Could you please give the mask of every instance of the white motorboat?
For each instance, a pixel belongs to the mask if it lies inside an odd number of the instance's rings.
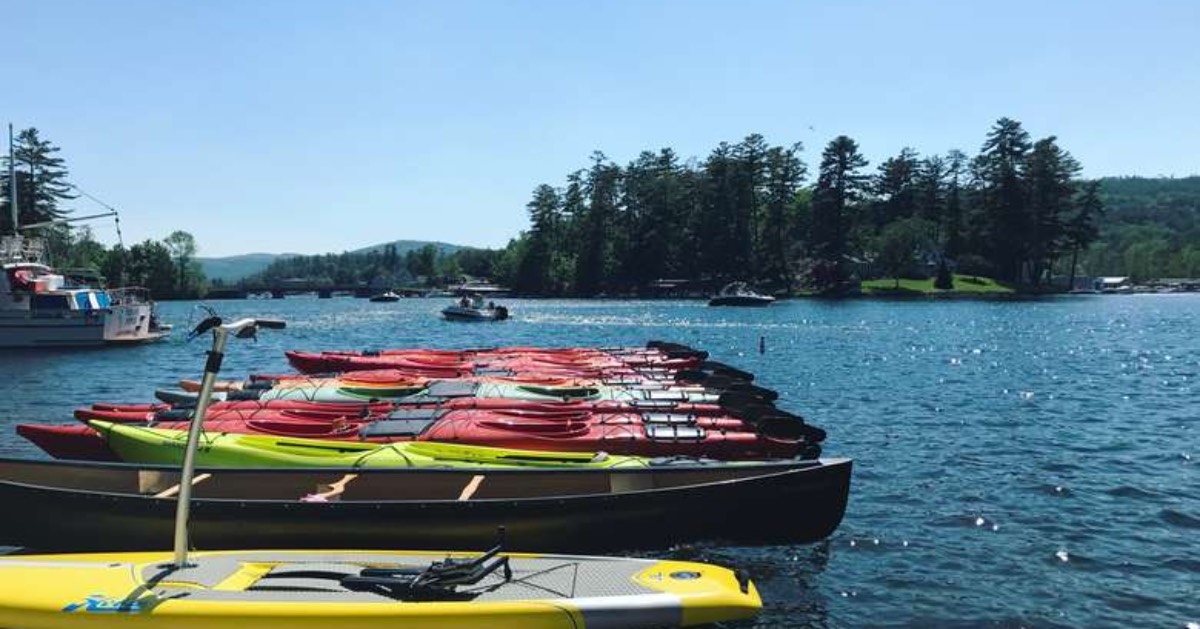
[[[49,266],[40,262],[41,246],[37,240],[16,236],[0,238],[0,260],[3,264],[0,276],[0,347],[70,347],[138,343],[161,339],[170,333],[170,328],[158,322],[154,304],[145,288],[128,288],[109,291],[101,287],[75,284]]]
[[[160,325],[147,289],[131,288],[108,291],[97,281],[95,285],[71,279],[46,264],[44,241],[22,235],[22,230],[71,220],[21,226],[18,219],[17,181],[13,165],[12,130],[10,125],[9,177],[11,194],[10,205],[13,234],[0,237],[0,348],[19,347],[71,347],[134,343],[158,340],[169,334],[170,326]],[[81,220],[117,214],[114,210],[109,214],[86,217]]]
[[[477,294],[469,298],[465,297],[453,304],[443,309],[441,313],[446,320],[455,321],[499,321],[507,319],[509,315],[508,309],[504,306],[489,302],[484,305],[482,296]]]

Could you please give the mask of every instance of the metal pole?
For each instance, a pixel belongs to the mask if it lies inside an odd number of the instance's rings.
[[[13,127],[11,123],[8,124],[9,138],[9,167],[10,189],[10,198],[12,225],[14,235],[19,235],[18,222],[18,196],[16,175]]]
[[[229,333],[219,325],[213,329],[214,338],[213,347],[208,356],[196,407],[190,422],[177,502],[174,536],[174,567],[179,570],[187,566],[188,538],[188,524],[190,513],[190,504],[195,467],[195,459],[199,437],[221,363]]]

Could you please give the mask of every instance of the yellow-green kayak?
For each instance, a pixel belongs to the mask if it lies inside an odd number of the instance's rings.
[[[367,467],[537,468],[591,468],[646,467],[649,461],[645,457],[609,455],[603,452],[553,452],[499,448],[432,442],[401,442],[382,444],[279,437],[228,433],[202,433],[196,455],[196,464],[201,467],[335,467],[344,468]],[[126,462],[152,464],[181,464],[187,438],[187,432],[91,420],[88,424],[103,435],[110,449]]]

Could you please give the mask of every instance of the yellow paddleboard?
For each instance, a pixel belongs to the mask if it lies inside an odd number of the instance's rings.
[[[173,569],[169,553],[137,553],[0,556],[0,626],[32,629],[87,627],[199,629],[348,629],[380,627],[414,629],[574,629],[602,627],[636,628],[689,626],[753,617],[762,605],[753,584],[728,569],[697,563],[638,559],[506,553],[511,573],[492,572],[475,584],[452,586],[445,595],[411,596],[355,583],[366,572],[417,572],[446,557],[470,558],[475,555],[401,551],[225,551],[191,553],[188,568]]]

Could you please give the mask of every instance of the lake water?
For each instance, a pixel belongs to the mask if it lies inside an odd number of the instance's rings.
[[[781,394],[780,404],[829,431],[826,453],[856,459],[850,505],[842,526],[826,543],[796,547],[675,549],[672,554],[746,568],[754,575],[767,607],[757,622],[738,626],[781,627],[921,626],[926,627],[1200,627],[1200,604],[1200,295],[1141,295],[1065,298],[1032,302],[783,302],[764,310],[712,309],[699,302],[581,301],[507,301],[515,319],[497,324],[453,324],[436,318],[444,300],[417,299],[382,305],[354,299],[214,302],[224,316],[252,315],[287,319],[287,331],[264,331],[258,343],[238,343],[230,348],[225,374],[287,370],[282,349],[544,345],[639,345],[650,339],[667,339],[709,350],[714,358],[748,369]],[[4,382],[0,446],[3,456],[42,456],[13,434],[11,425],[21,421],[68,422],[73,408],[93,401],[148,401],[154,387],[199,374],[207,342],[184,343],[184,328],[200,316],[192,303],[162,304],[163,318],[180,328],[172,340],[146,347],[39,354],[0,349],[0,382]],[[3,517],[17,517],[17,504]]]

